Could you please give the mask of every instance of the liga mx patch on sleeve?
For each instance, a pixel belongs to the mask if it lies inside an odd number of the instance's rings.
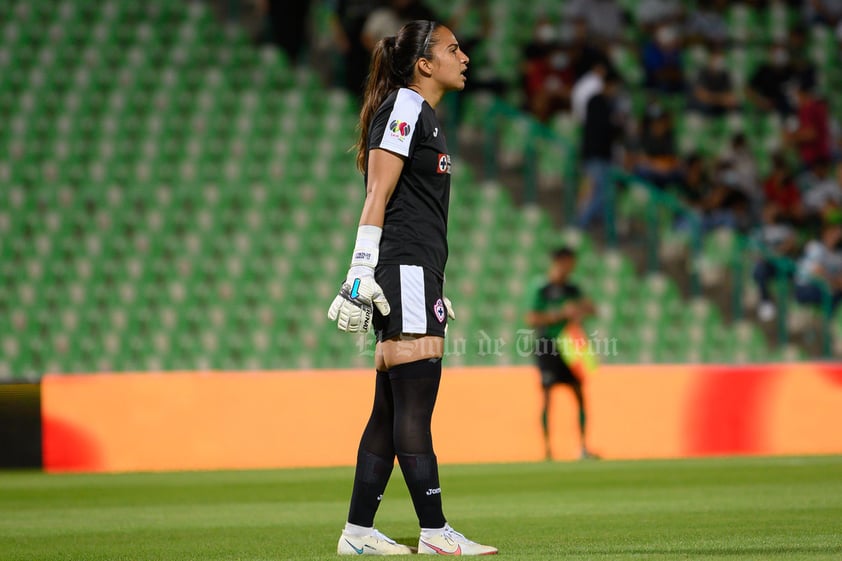
[[[449,154],[443,154],[438,154],[437,174],[451,174],[451,159]]]
[[[405,157],[409,156],[413,136],[418,133],[419,125],[419,118],[424,100],[417,92],[402,87],[397,94],[388,116],[383,123],[384,128],[379,143],[379,147]]]
[[[392,120],[389,125],[389,129],[391,133],[392,138],[398,139],[402,143],[409,135],[411,131],[411,125],[404,121],[396,120]]]

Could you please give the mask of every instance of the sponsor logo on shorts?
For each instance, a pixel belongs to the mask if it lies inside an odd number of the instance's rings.
[[[440,323],[444,322],[446,314],[446,310],[444,305],[442,299],[438,299],[434,306],[434,311],[437,318]]]
[[[451,174],[451,159],[449,154],[443,154],[439,153],[437,163],[437,168],[436,172],[439,174]]]
[[[410,134],[411,130],[410,125],[406,122],[397,120],[393,120],[390,124],[389,127],[392,137],[402,141]]]

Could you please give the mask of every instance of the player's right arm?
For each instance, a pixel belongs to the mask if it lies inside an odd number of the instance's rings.
[[[405,162],[401,156],[383,149],[374,149],[369,152],[368,171],[368,179],[366,187],[366,198],[363,206],[350,268],[339,292],[330,307],[328,314],[329,319],[336,321],[338,329],[348,332],[367,332],[370,326],[373,305],[377,307],[381,314],[386,315],[390,314],[390,306],[381,288],[374,279],[374,273],[379,257],[379,247],[385,216],[386,207],[395,189]]]

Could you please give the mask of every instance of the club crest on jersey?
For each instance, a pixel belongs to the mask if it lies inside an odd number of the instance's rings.
[[[446,314],[446,310],[444,305],[442,299],[438,299],[434,306],[434,311],[437,318],[440,323],[444,322]]]
[[[451,160],[450,155],[446,154],[438,154],[437,169],[437,174],[451,174]]]
[[[389,128],[391,132],[391,136],[398,139],[402,141],[410,134],[411,129],[410,125],[406,122],[397,120],[394,120],[390,123]]]

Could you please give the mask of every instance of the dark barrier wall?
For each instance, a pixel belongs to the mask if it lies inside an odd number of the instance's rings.
[[[41,418],[40,403],[41,393],[39,384],[0,384],[0,468],[40,468],[42,464],[41,441]]]

